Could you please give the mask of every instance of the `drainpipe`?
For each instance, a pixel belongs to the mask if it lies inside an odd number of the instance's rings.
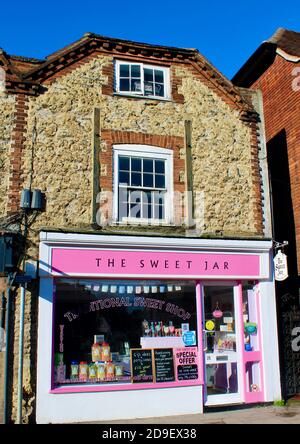
[[[1,299],[1,307],[0,312],[1,310],[0,323],[0,347],[2,346],[4,333],[5,325],[5,320],[6,304],[6,300],[4,294],[4,292],[2,292]]]
[[[9,359],[9,355],[10,333],[11,311],[11,295],[10,282],[7,289],[6,313],[6,319],[5,323],[6,329],[6,342],[5,340],[6,345],[5,352],[4,375],[4,416],[3,414],[4,419],[3,420],[4,424],[8,424],[8,419],[9,421],[8,414],[8,381]]]
[[[20,312],[20,321],[19,344],[19,348],[18,371],[18,404],[17,423],[22,425],[22,412],[23,390],[23,367],[24,345],[24,328],[25,306],[25,296],[27,284],[22,282],[21,287]]]
[[[17,420],[17,424],[22,424],[22,413],[23,391],[23,368],[24,346],[24,331],[25,309],[25,296],[27,287],[27,283],[21,283],[20,308],[20,316],[19,339],[19,344],[18,367],[18,401]],[[24,215],[24,247],[25,249],[21,268],[23,272],[25,272],[26,252],[26,246],[28,229],[28,225],[27,214],[25,210]]]

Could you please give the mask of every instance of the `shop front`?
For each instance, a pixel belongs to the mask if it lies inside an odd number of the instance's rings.
[[[42,232],[40,248],[40,275],[37,394],[37,422],[42,423],[59,423],[176,415],[202,412],[204,406],[271,401],[280,397],[274,282],[270,265],[272,243],[268,241],[243,241],[96,235]]]

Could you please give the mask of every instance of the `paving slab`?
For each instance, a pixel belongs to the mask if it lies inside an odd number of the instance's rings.
[[[285,407],[264,406],[218,411],[208,411],[202,414],[185,415],[175,416],[169,416],[157,418],[146,418],[138,419],[118,420],[101,422],[101,420],[95,424],[300,424],[300,405],[295,405],[297,406]]]

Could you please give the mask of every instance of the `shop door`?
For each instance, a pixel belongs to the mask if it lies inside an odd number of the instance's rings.
[[[241,387],[241,369],[240,333],[239,331],[240,319],[238,307],[238,294],[237,287],[231,286],[203,285],[204,309],[204,327],[205,373],[206,388],[205,401],[205,405],[211,406],[237,403],[242,402]]]

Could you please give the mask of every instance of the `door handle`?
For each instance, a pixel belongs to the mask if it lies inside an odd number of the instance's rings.
[[[205,330],[203,330],[203,351],[206,352],[208,348],[207,343],[207,331]]]

